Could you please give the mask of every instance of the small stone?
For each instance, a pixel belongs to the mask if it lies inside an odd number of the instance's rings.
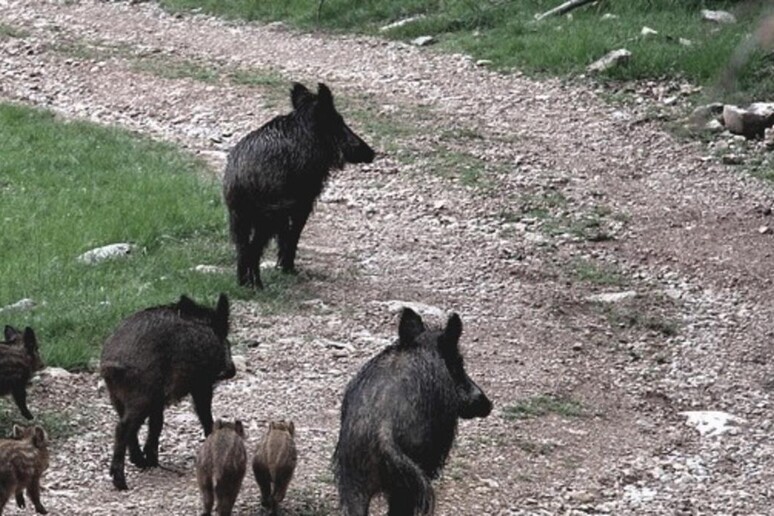
[[[132,254],[136,249],[135,245],[128,243],[115,243],[90,250],[77,257],[77,260],[83,263],[90,264],[96,264],[106,260],[126,257]]]
[[[73,376],[73,374],[66,370],[62,368],[56,367],[46,367],[41,373],[41,375],[46,376],[53,378],[68,378]]]
[[[689,47],[693,45],[693,42],[690,40],[686,38],[680,37],[678,40],[679,44],[684,46]]]
[[[758,231],[758,233],[762,235],[771,233],[771,230],[769,226],[760,226],[757,231]]]
[[[740,165],[744,163],[744,159],[743,156],[736,154],[724,154],[721,159],[721,163],[728,165]]]
[[[432,316],[441,319],[445,318],[445,312],[439,308],[434,306],[419,302],[413,302],[398,300],[390,300],[388,301],[374,303],[385,305],[391,313],[399,313],[404,307],[409,308],[414,311],[423,316]]]
[[[643,26],[640,33],[642,37],[649,37],[653,36],[658,35],[658,31],[646,26]]]
[[[217,266],[213,265],[200,264],[190,269],[191,271],[207,274],[217,274],[229,272],[229,270],[224,267]]]
[[[619,18],[619,16],[611,13],[604,13],[606,14],[602,15],[601,20],[606,20],[604,21],[610,20],[614,20]]]
[[[0,308],[0,312],[8,311],[13,310],[27,310],[33,308],[36,304],[32,299],[28,298],[25,298],[4,307]]]
[[[609,303],[613,303],[618,302],[636,297],[637,295],[636,291],[631,290],[629,291],[610,293],[603,293],[591,295],[586,297],[586,300],[591,301]]]
[[[618,49],[610,52],[587,67],[588,72],[602,72],[610,69],[614,67],[622,65],[626,63],[630,60],[632,53],[625,49]]]
[[[703,9],[701,13],[703,20],[715,23],[722,24],[733,24],[737,22],[736,17],[731,13],[726,11],[720,10],[712,11],[714,10]]]
[[[572,345],[572,350],[575,351],[582,351],[584,346],[583,347],[583,343],[579,342],[577,342]]]
[[[711,133],[718,133],[723,132],[725,128],[721,122],[715,119],[708,121],[704,126],[704,130]]]
[[[411,41],[413,45],[422,47],[423,46],[427,46],[435,43],[436,41],[433,36],[420,36]]]
[[[236,371],[241,373],[245,372],[247,368],[247,363],[245,355],[232,355],[232,361],[236,369]]]
[[[493,61],[488,59],[478,59],[475,64],[480,67],[488,66],[493,64]]]

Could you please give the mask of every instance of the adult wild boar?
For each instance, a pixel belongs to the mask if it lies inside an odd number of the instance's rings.
[[[342,169],[345,163],[370,163],[374,158],[374,151],[349,128],[335,108],[331,92],[325,84],[319,84],[317,94],[313,94],[303,85],[295,83],[291,91],[292,113],[274,118],[239,141],[229,154],[223,182],[224,196],[229,213],[231,235],[236,247],[238,284],[261,288],[260,263],[263,250],[271,238],[276,236],[278,248],[277,266],[285,272],[294,272],[298,241],[316,200],[321,192],[332,169]]]
[[[195,409],[206,436],[211,433],[213,425],[211,406],[214,385],[217,381],[233,377],[236,373],[227,339],[229,320],[229,301],[225,294],[221,294],[215,309],[203,306],[182,295],[178,302],[168,305],[153,307],[138,312],[125,319],[104,343],[101,358],[101,374],[106,383],[111,401],[120,419],[116,426],[113,456],[110,471],[115,488],[127,489],[124,470],[125,453],[128,446],[131,462],[140,467],[158,466],[158,447],[165,406],[191,394]],[[137,434],[144,420],[148,418],[148,432],[144,450],[140,450]]]
[[[342,510],[345,516],[367,516],[372,496],[384,492],[388,503],[390,516],[412,516],[416,514],[432,514],[434,510],[434,493],[430,481],[437,476],[446,461],[456,433],[458,418],[486,417],[491,411],[492,403],[465,371],[458,344],[463,327],[458,314],[451,314],[444,330],[430,330],[425,327],[420,316],[404,307],[399,324],[399,341],[370,360],[347,386],[342,406],[339,438],[334,455],[334,467]]]

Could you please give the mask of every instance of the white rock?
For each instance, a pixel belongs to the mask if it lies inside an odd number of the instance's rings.
[[[686,424],[695,427],[702,436],[719,436],[731,429],[732,425],[745,422],[745,420],[731,414],[720,411],[685,411],[679,413],[687,418]]]
[[[614,20],[619,18],[619,16],[611,13],[605,13],[601,18],[601,20]]]
[[[749,138],[764,136],[766,128],[774,126],[774,103],[753,103],[745,109],[732,105],[725,105],[723,109],[723,118],[725,127],[732,133],[742,135]]]
[[[475,64],[480,67],[491,65],[493,64],[493,61],[488,59],[478,59]]]
[[[680,37],[678,40],[679,43],[684,46],[692,46],[693,44],[694,43],[690,40],[686,38]]]
[[[637,295],[636,291],[631,290],[629,291],[610,293],[603,293],[591,295],[586,297],[586,300],[590,301],[610,303],[620,302],[620,301],[633,298]]]
[[[771,232],[771,231],[770,227],[766,226],[760,226],[758,229],[758,233],[761,234],[767,234]]]
[[[128,256],[136,250],[136,246],[129,243],[115,243],[90,250],[77,257],[77,260],[83,263],[90,264],[95,264],[106,260]]]
[[[219,274],[229,272],[229,269],[220,266],[200,264],[190,269],[195,272],[198,272],[206,274]]]
[[[409,308],[414,311],[423,316],[430,316],[442,319],[447,315],[444,311],[437,307],[419,302],[413,302],[398,300],[390,300],[383,302],[376,302],[379,304],[385,305],[391,313],[399,313],[404,307]]]
[[[712,119],[707,122],[704,127],[705,130],[711,133],[720,133],[725,129],[723,125],[720,121],[716,119]]]
[[[732,24],[738,22],[734,15],[729,12],[720,10],[715,11],[706,9],[702,9],[701,13],[704,20],[716,23],[723,24]]]
[[[426,17],[423,15],[414,16],[402,19],[384,26],[380,27],[380,32],[386,32],[394,29],[399,28],[422,19]]]
[[[15,310],[27,310],[32,308],[35,306],[35,302],[29,298],[25,298],[4,307],[0,308],[0,312]]]
[[[62,368],[56,367],[46,367],[41,373],[42,376],[48,376],[52,378],[68,378],[73,376],[73,374],[66,370]]]
[[[623,64],[629,61],[633,53],[625,49],[618,49],[610,52],[587,67],[588,72],[601,72]]]
[[[646,26],[643,26],[640,33],[642,37],[648,37],[658,35],[658,31]]]
[[[411,41],[412,44],[416,46],[427,46],[432,44],[436,42],[435,38],[432,36],[420,36]]]
[[[246,371],[247,367],[247,361],[245,355],[232,355],[232,361],[236,369],[236,371],[242,373]]]

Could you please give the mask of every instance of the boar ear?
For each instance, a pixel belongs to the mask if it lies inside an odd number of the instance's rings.
[[[6,325],[4,331],[4,335],[5,339],[7,342],[11,342],[15,340],[19,335],[19,333],[16,329],[9,325]]]
[[[46,444],[47,438],[45,430],[39,426],[35,426],[32,440],[33,444],[37,447],[41,447]]]
[[[12,428],[12,438],[15,439],[21,439],[24,433],[24,429],[18,425],[14,424]]]
[[[294,423],[293,421],[289,421],[288,424],[288,428],[290,435],[294,437],[295,435],[295,428]]]
[[[26,327],[23,336],[23,340],[25,347],[28,351],[33,352],[38,348],[36,336],[33,329],[29,327]]]
[[[328,87],[323,83],[318,83],[318,101],[322,104],[326,105],[333,106],[333,98],[332,93]]]
[[[181,295],[177,304],[178,311],[182,313],[189,313],[194,312],[199,307],[192,299],[187,296],[183,294]]]
[[[237,434],[243,437],[244,437],[244,428],[243,424],[240,419],[235,419],[234,428]]]
[[[312,97],[312,93],[303,85],[299,83],[294,83],[291,92],[291,102],[294,109],[299,109],[303,103]]]
[[[401,345],[406,345],[411,343],[420,334],[425,331],[425,327],[421,318],[418,314],[408,307],[404,307],[402,311],[399,326],[399,339]]]
[[[226,339],[229,329],[229,300],[226,294],[221,293],[216,306],[216,314],[213,323],[213,327],[216,335],[222,339]]]
[[[440,345],[442,353],[451,353],[458,354],[458,344],[462,331],[462,323],[458,313],[452,313],[448,320],[441,339]]]

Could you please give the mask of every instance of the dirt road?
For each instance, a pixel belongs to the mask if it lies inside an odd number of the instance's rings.
[[[658,125],[637,122],[639,113],[606,103],[590,88],[489,72],[466,58],[369,38],[296,33],[283,27],[229,23],[201,16],[170,16],[152,4],[82,1],[0,0],[0,22],[15,32],[0,37],[0,99],[53,109],[65,116],[118,125],[182,145],[209,160],[220,174],[226,150],[248,131],[288,108],[289,81],[325,82],[333,89],[346,120],[382,153],[373,165],[349,168],[334,176],[301,241],[301,287],[309,300],[290,312],[269,313],[256,303],[239,303],[233,325],[236,342],[258,341],[258,347],[241,346],[247,369],[215,392],[214,413],[246,420],[250,442],[255,444],[267,418],[292,417],[298,430],[299,468],[288,495],[288,514],[334,514],[336,499],[328,465],[338,429],[338,405],[344,385],[361,364],[397,335],[390,300],[429,304],[426,313],[456,311],[462,315],[467,369],[494,401],[497,409],[485,420],[464,422],[438,490],[438,514],[770,514],[774,479],[771,394],[773,388],[772,236],[757,229],[771,224],[772,186],[709,160],[700,144],[679,141]],[[114,415],[94,374],[43,377],[29,396],[39,408],[67,408],[81,431],[53,444],[52,464],[44,483],[43,501],[52,514],[190,514],[199,508],[192,463],[202,435],[187,403],[169,411],[162,436],[160,461],[169,468],[144,473],[128,466],[129,493],[114,492],[107,475]],[[701,435],[682,411],[718,410],[742,419],[720,436]],[[257,488],[250,479],[238,502],[241,515],[258,510]],[[627,293],[618,301],[589,300],[594,294]]]

